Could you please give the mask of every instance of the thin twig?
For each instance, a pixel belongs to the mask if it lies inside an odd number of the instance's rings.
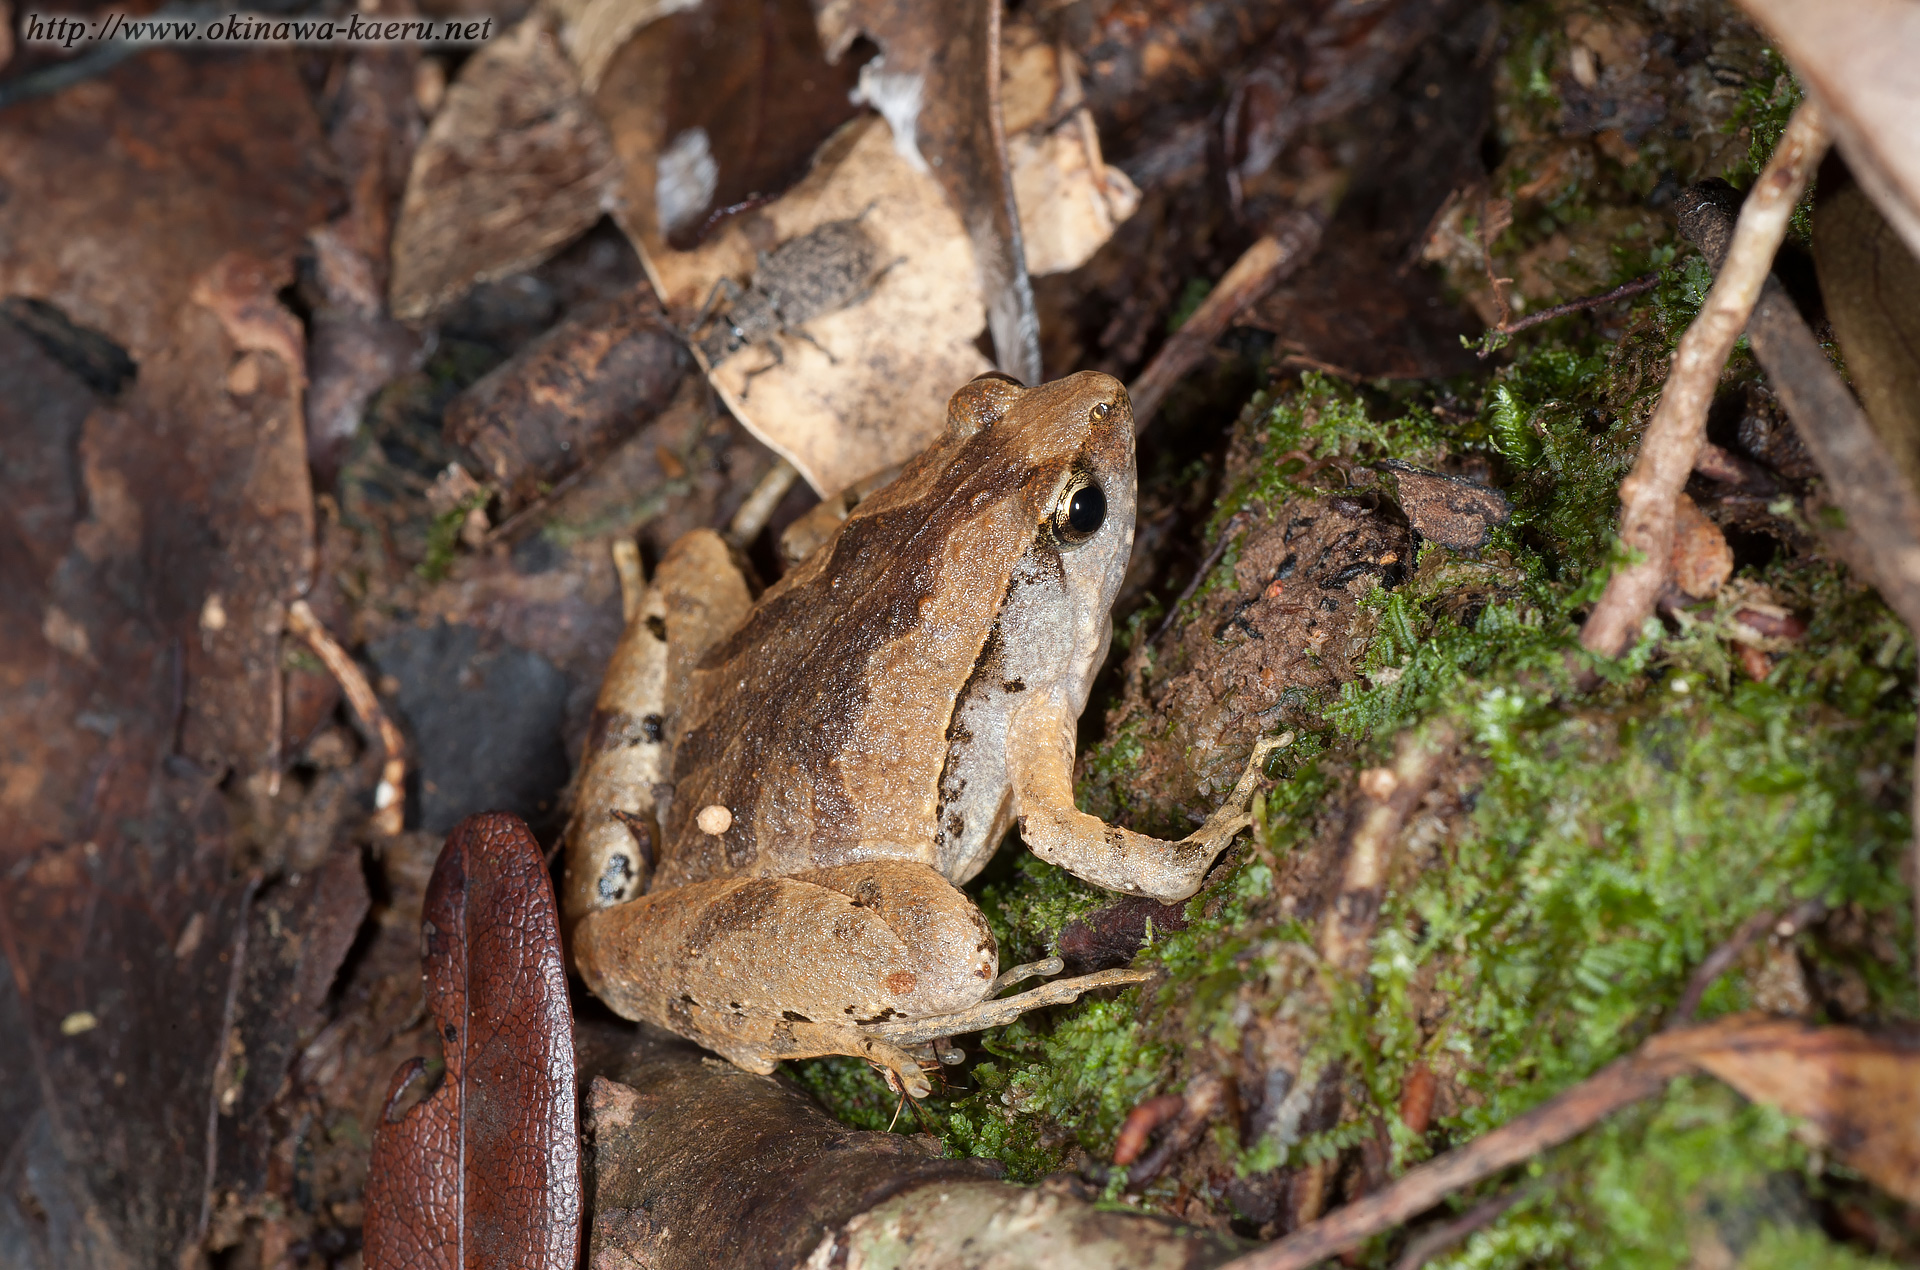
[[[1493,243],[1512,223],[1512,200],[1504,197],[1496,198],[1483,198],[1478,237],[1482,246],[1483,261],[1498,319],[1496,327],[1505,327],[1509,322],[1511,310],[1504,288],[1514,280],[1509,277],[1497,276],[1493,260]]]
[[[640,610],[646,586],[637,543],[629,537],[618,537],[610,544],[610,553],[621,593],[623,626],[630,625]]]
[[[758,536],[798,476],[797,468],[782,456],[758,481],[741,505],[730,522],[725,537],[735,544],[747,544]]]
[[[1660,281],[1660,274],[1656,271],[1644,274],[1605,293],[1570,301],[1541,310],[1517,321],[1504,322],[1494,329],[1501,335],[1510,335],[1558,318],[1642,294],[1655,288]],[[1477,356],[1483,361],[1494,351],[1490,346],[1481,350]]]
[[[1538,1186],[1520,1185],[1485,1200],[1455,1219],[1427,1229],[1412,1240],[1394,1265],[1393,1270],[1418,1270],[1434,1257],[1450,1249],[1479,1230],[1491,1224],[1521,1201],[1538,1192]]]
[[[1223,527],[1219,538],[1185,588],[1170,608],[1148,643],[1157,644],[1174,623],[1182,607],[1196,592],[1224,555],[1234,539],[1251,518],[1251,512],[1243,511],[1234,514]]]
[[[1756,939],[1779,926],[1784,926],[1787,931],[1797,931],[1824,912],[1824,904],[1818,900],[1806,900],[1797,905],[1782,919],[1773,911],[1764,911],[1751,917],[1700,963],[1689,980],[1670,1017],[1669,1027],[1685,1026],[1691,1023],[1706,993]]]
[[[1339,892],[1327,907],[1316,943],[1323,961],[1355,977],[1365,971],[1385,883],[1392,861],[1392,847],[1410,814],[1435,783],[1443,760],[1451,753],[1456,734],[1451,726],[1441,722],[1423,735],[1402,733],[1393,766],[1366,770],[1359,780],[1366,807],[1351,835]]]
[[[1773,155],[1742,207],[1728,256],[1700,312],[1681,339],[1659,403],[1645,431],[1633,472],[1621,484],[1620,540],[1640,558],[1615,570],[1582,630],[1581,643],[1588,651],[1610,658],[1623,654],[1651,612],[1668,579],[1677,499],[1691,471],[1720,373],[1758,298],[1801,192],[1829,142],[1819,104],[1809,98],[1796,109]]]
[[[1169,337],[1150,363],[1129,387],[1136,435],[1146,430],[1170,389],[1197,366],[1235,318],[1294,272],[1318,250],[1325,218],[1310,211],[1294,211],[1281,218],[1270,233],[1262,236],[1239,258],[1181,327]]]
[[[295,600],[288,608],[288,627],[305,640],[340,685],[364,728],[379,737],[385,758],[375,797],[375,812],[370,823],[374,833],[387,837],[400,833],[404,822],[404,788],[406,772],[403,739],[398,729],[386,715],[361,669],[320,623],[305,600]]]

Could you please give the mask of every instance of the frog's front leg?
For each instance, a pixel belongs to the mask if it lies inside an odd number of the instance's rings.
[[[930,866],[906,861],[873,861],[790,876],[716,879],[651,893],[585,917],[575,930],[574,959],[589,987],[622,1016],[646,1020],[695,1039],[749,1071],[770,1072],[779,1060],[837,1054],[866,1058],[893,1071],[910,1094],[923,1098],[931,1089],[911,1055],[860,1028],[860,1024],[949,1013],[974,1005],[986,994],[997,973],[997,946],[983,917],[967,897]]]
[[[1189,837],[1176,841],[1163,840],[1111,825],[1077,809],[1072,778],[1076,726],[1074,716],[1060,701],[1036,696],[1010,720],[1008,747],[1016,816],[1023,839],[1035,854],[1098,886],[1170,902],[1194,895],[1213,861],[1249,822],[1248,807],[1264,762],[1277,743],[1266,740],[1257,743],[1246,770],[1224,804]]]

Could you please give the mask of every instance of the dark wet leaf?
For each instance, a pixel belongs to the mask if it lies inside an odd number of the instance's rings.
[[[683,251],[696,246],[730,214],[772,200],[806,173],[819,144],[860,109],[849,96],[858,80],[861,58],[841,56],[831,65],[822,49],[811,5],[804,0],[707,0],[695,7],[660,20],[643,38],[667,42],[672,48],[657,196],[661,226],[671,246]]]
[[[173,1265],[205,1238],[216,1176],[250,1187],[258,1172],[229,1157],[220,1098],[238,1071],[229,1041],[278,1024],[243,1007],[254,882],[234,871],[225,784],[244,789],[275,766],[279,606],[305,582],[313,515],[295,394],[297,368],[265,355],[256,393],[232,395],[224,382],[239,349],[222,317],[197,297],[241,243],[270,275],[290,275],[292,255],[331,197],[311,103],[289,56],[263,52],[208,63],[156,48],[85,85],[85,104],[64,94],[15,105],[0,118],[0,292],[26,298],[38,331],[0,325],[0,732],[8,814],[0,838],[0,1070],[8,1074],[0,1114],[0,1265]],[[111,347],[140,369],[128,382]]]
[[[1073,919],[1062,928],[1057,940],[1059,954],[1067,963],[1067,974],[1078,975],[1128,964],[1150,938],[1186,929],[1185,903],[1165,904],[1138,896],[1126,897]]]
[[[581,100],[575,72],[543,21],[535,17],[481,48],[462,69],[415,155],[392,244],[391,310],[404,321],[421,321],[451,305],[474,285],[535,265],[597,221],[618,173],[603,130]]]
[[[390,1089],[386,1114],[377,1128],[366,1188],[365,1252],[369,1269],[572,1270],[578,1256],[582,1202],[571,1018],[552,887],[539,846],[517,818],[497,813],[468,818],[448,838],[429,885],[422,923],[427,1004],[441,1027],[446,1071],[436,1091],[396,1118],[395,1102],[425,1068],[422,1059],[403,1064]]]

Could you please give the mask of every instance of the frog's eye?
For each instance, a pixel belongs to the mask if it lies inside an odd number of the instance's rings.
[[[1050,518],[1054,536],[1064,544],[1074,545],[1087,541],[1102,527],[1106,516],[1107,502],[1103,489],[1089,474],[1076,473],[1068,481],[1056,503]]]
[[[1094,405],[1090,411],[1090,417],[1095,423],[1106,419],[1111,412],[1111,403],[1101,402]]]

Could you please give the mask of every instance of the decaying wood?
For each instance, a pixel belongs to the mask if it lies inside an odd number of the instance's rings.
[[[375,812],[369,824],[374,833],[386,836],[398,834],[403,827],[406,771],[404,741],[398,729],[387,716],[361,669],[320,623],[305,600],[296,600],[288,608],[288,629],[305,640],[336,680],[365,728],[379,738],[385,758],[375,796]]]
[[[1615,658],[1627,650],[1667,584],[1677,499],[1693,466],[1719,376],[1753,309],[1798,199],[1828,143],[1821,107],[1809,99],[1796,109],[1775,151],[1743,205],[1725,263],[1698,315],[1680,341],[1658,406],[1646,428],[1633,471],[1621,485],[1620,540],[1640,558],[1616,569],[1581,632],[1581,643],[1589,652]]]
[[[1298,210],[1283,217],[1275,227],[1249,247],[1128,388],[1133,407],[1136,433],[1143,432],[1174,385],[1196,368],[1236,317],[1302,266],[1317,251],[1324,227],[1322,215]]]
[[[589,1130],[597,1185],[589,1265],[667,1270],[799,1266],[957,1270],[1016,1265],[1045,1270],[1084,1270],[1119,1265],[1185,1270],[1221,1265],[1236,1251],[1231,1242],[1154,1217],[1103,1211],[1065,1190],[1017,1187],[996,1180],[988,1161],[946,1159],[932,1139],[854,1130],[837,1123],[792,1087],[715,1060],[691,1044],[650,1028],[599,1018],[577,1022],[576,1051],[581,1079],[591,1085]]]

